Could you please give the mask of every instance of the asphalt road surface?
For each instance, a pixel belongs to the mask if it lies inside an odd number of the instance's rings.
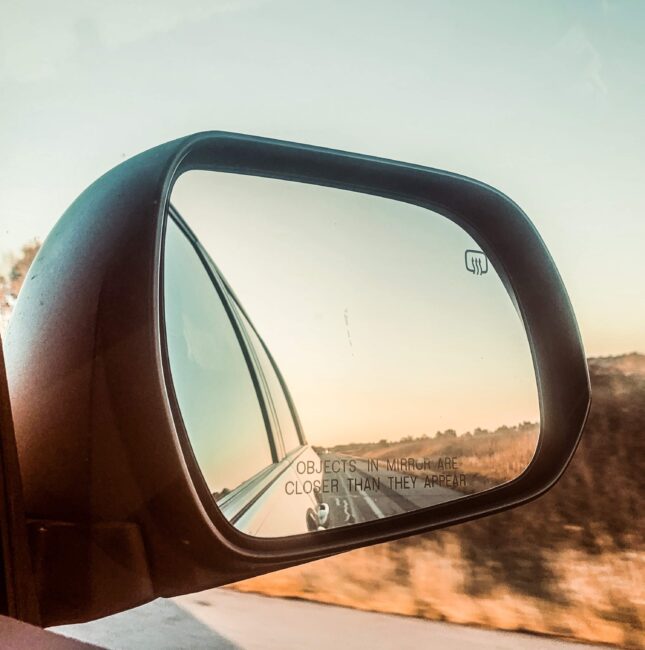
[[[336,480],[337,489],[330,493],[322,493],[321,498],[330,506],[329,528],[356,523],[360,523],[420,509],[465,496],[460,491],[437,485],[426,487],[423,476],[413,476],[407,473],[388,470],[385,461],[381,460],[377,469],[368,467],[368,461],[364,459],[330,452],[321,455],[321,459],[330,468],[336,465],[341,471],[325,471],[323,475],[327,485],[332,485],[331,481]],[[349,469],[348,462],[354,460],[354,471]]]
[[[223,589],[215,589],[170,600],[158,600],[133,610],[86,624],[51,628],[59,633],[113,650],[153,649],[158,650],[184,649],[197,650],[328,650],[333,647],[348,650],[417,650],[424,648],[459,650],[599,650],[605,646],[580,644],[525,634],[486,630],[399,616],[366,612],[302,601],[271,598]]]

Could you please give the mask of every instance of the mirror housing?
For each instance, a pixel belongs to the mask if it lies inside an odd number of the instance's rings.
[[[451,525],[520,505],[542,494],[558,480],[574,453],[589,408],[590,394],[586,361],[572,308],[555,265],[533,225],[517,205],[495,189],[466,177],[425,167],[304,145],[220,132],[204,132],[166,143],[127,160],[101,177],[80,195],[53,229],[34,262],[15,309],[6,339],[6,361],[37,589],[43,625],[81,622],[133,607],[160,596],[167,597],[209,588],[364,546]],[[161,254],[171,190],[179,174],[196,169],[255,175],[352,190],[414,204],[438,212],[471,234],[498,270],[525,325],[538,380],[542,433],[534,460],[520,477],[496,488],[452,502],[382,520],[286,538],[251,538],[228,524],[206,490],[168,385],[169,370],[161,350]],[[324,527],[320,512],[311,514]]]

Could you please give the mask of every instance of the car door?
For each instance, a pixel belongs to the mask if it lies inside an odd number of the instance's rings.
[[[245,446],[255,450],[254,454],[244,453],[245,461],[230,461],[226,453],[218,452],[217,470],[203,477],[227,519],[241,531],[254,535],[299,534],[318,528],[315,482],[317,477],[308,472],[306,485],[294,468],[301,462],[318,463],[318,456],[306,443],[297,414],[286,385],[277,365],[230,286],[176,210],[172,210],[166,237],[165,290],[165,310],[170,333],[167,341],[172,375],[191,376],[190,389],[177,388],[176,394],[186,418],[192,420],[187,427],[197,455],[205,457],[212,439],[228,439],[239,445],[240,437],[228,437],[225,430],[230,424],[230,418],[211,410],[203,410],[204,401],[195,398],[200,392],[225,383],[249,398],[238,404],[235,413],[245,410],[246,431]],[[211,283],[210,307],[202,301],[192,300],[185,273],[188,258],[195,269],[191,283]],[[226,348],[228,359],[215,351]],[[236,478],[242,475],[242,464],[246,479],[240,481]],[[231,398],[227,405],[232,414]],[[289,497],[289,508],[283,501]],[[217,483],[210,481],[217,474]]]

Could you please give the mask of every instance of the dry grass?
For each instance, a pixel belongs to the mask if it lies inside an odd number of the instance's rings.
[[[407,458],[420,459],[456,458],[458,463],[458,472],[466,474],[467,478],[466,486],[459,489],[466,493],[478,492],[509,481],[519,476],[527,467],[534,455],[539,435],[539,425],[535,423],[526,423],[513,427],[502,427],[494,431],[485,431],[453,437],[447,436],[436,438],[420,438],[396,442],[356,445],[344,445],[333,450],[356,456],[381,460]],[[428,473],[422,471],[414,473],[424,475]]]
[[[234,588],[240,591],[257,592],[273,596],[303,598],[358,609],[414,616],[463,624],[481,625],[498,629],[527,631],[564,636],[590,641],[637,647],[643,624],[643,583],[637,578],[643,575],[643,554],[609,553],[592,556],[576,551],[555,554],[549,561],[558,576],[559,598],[554,599],[520,593],[499,579],[492,567],[487,568],[493,586],[486,593],[473,593],[471,586],[471,569],[469,560],[463,555],[459,535],[449,532],[421,539],[417,544],[405,546],[390,544],[364,549],[238,583]]]
[[[645,595],[645,521],[642,498],[645,493],[645,356],[627,355],[617,358],[590,360],[594,402],[583,440],[565,476],[545,497],[518,509],[434,533],[364,549],[238,583],[232,588],[278,596],[302,598],[357,608],[502,629],[530,631],[644,649]],[[492,476],[494,461],[502,464],[508,450],[507,472],[521,456],[521,451],[499,448],[491,453],[488,466],[477,470]],[[413,445],[423,441],[407,441],[404,456],[418,453]]]

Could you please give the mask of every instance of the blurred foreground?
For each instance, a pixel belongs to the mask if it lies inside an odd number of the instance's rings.
[[[276,596],[301,598],[361,609],[511,630],[522,630],[641,648],[645,647],[643,625],[645,618],[645,518],[642,510],[645,476],[645,355],[632,354],[619,357],[589,359],[594,402],[580,447],[564,477],[547,495],[521,508],[445,530],[364,549],[235,584],[233,589]]]
[[[594,401],[582,441],[563,479],[545,497],[518,509],[437,532],[360,550],[234,584],[234,590],[305,599],[366,610],[509,630],[528,631],[645,649],[645,517],[642,510],[645,491],[645,355],[630,354],[589,360]],[[474,432],[468,446],[477,451],[465,467],[477,491],[519,474],[533,454],[535,430],[531,423],[505,430]],[[342,451],[373,457],[416,455],[419,443],[423,453],[435,454],[467,442],[443,431],[443,437],[427,440],[403,440],[398,443]],[[0,277],[0,332],[4,329],[27,271],[39,245],[27,244],[6,275]],[[482,445],[489,445],[488,464],[482,454]],[[457,455],[466,455],[464,449],[453,449]]]
[[[143,647],[158,650],[175,650],[179,648],[194,650],[286,650],[290,649],[327,650],[331,647],[339,647],[345,650],[371,650],[377,649],[415,650],[428,647],[447,648],[451,650],[603,650],[597,646],[583,645],[531,635],[479,629],[413,618],[366,612],[302,601],[289,601],[220,589],[211,590],[167,600],[159,599],[137,608],[85,624],[62,626],[50,629],[60,634],[95,644],[109,650],[138,650]]]

